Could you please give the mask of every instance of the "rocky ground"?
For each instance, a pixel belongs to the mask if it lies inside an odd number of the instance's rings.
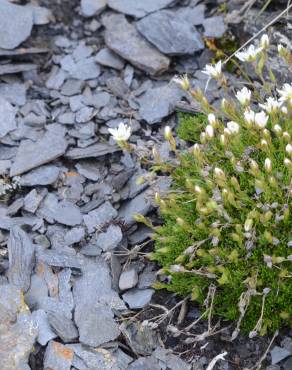
[[[195,110],[180,90],[170,81],[174,74],[187,72],[195,86],[205,88],[206,78],[200,71],[211,57],[211,51],[205,47],[204,38],[221,38],[227,28],[221,15],[216,11],[223,2],[191,0],[81,0],[41,0],[37,3],[0,1],[0,189],[2,201],[0,205],[0,343],[1,370],[27,369],[80,370],[107,369],[153,370],[204,370],[216,355],[227,351],[226,361],[220,360],[214,368],[222,370],[242,369],[254,366],[270,345],[270,337],[250,339],[241,337],[232,343],[227,340],[228,330],[198,339],[195,335],[206,331],[206,323],[199,323],[186,334],[178,335],[177,328],[185,328],[198,319],[200,312],[197,307],[173,295],[163,292],[155,293],[152,287],[157,267],[144,256],[152,248],[149,239],[150,229],[135,222],[134,213],[151,214],[157,220],[150,196],[157,190],[163,193],[169,186],[168,179],[138,185],[136,180],[146,173],[132,154],[122,153],[109,136],[107,128],[116,128],[121,121],[132,125],[131,143],[144,152],[156,145],[162,158],[167,158],[169,149],[163,141],[164,125],[177,126],[176,110]],[[277,337],[267,355],[266,370],[292,370],[292,335],[287,328]],[[222,95],[213,82],[208,85],[208,98],[213,102]],[[237,10],[242,3],[231,0],[230,11]],[[257,32],[254,22],[247,31]]]

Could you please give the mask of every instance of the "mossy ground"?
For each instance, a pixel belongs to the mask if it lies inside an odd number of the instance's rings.
[[[276,262],[277,257],[287,257],[290,253],[287,244],[292,237],[291,199],[285,199],[284,187],[290,186],[290,176],[286,168],[282,165],[285,151],[276,139],[273,144],[272,163],[281,173],[281,186],[269,187],[259,197],[255,196],[254,178],[246,169],[241,172],[235,171],[230,161],[222,151],[217,151],[218,144],[216,137],[213,143],[207,145],[204,153],[208,163],[219,167],[225,172],[227,179],[226,187],[235,194],[235,199],[226,208],[231,219],[227,227],[213,227],[213,223],[222,221],[224,216],[219,217],[217,212],[212,212],[204,218],[198,213],[193,189],[195,185],[203,186],[210,195],[212,193],[201,174],[201,169],[191,153],[179,154],[180,164],[172,170],[173,186],[165,201],[166,206],[161,208],[164,225],[157,228],[155,236],[155,251],[152,256],[162,267],[166,275],[171,276],[170,283],[157,283],[157,288],[165,288],[182,296],[190,295],[202,305],[207,295],[210,284],[217,286],[214,301],[214,314],[223,320],[236,321],[240,315],[238,304],[241,296],[248,288],[260,293],[252,296],[240,328],[247,333],[254,329],[261,315],[263,294],[261,294],[266,287],[270,290],[266,296],[260,328],[260,334],[275,330],[284,324],[291,324],[292,312],[292,276],[291,261]],[[245,168],[246,149],[252,147],[257,148],[248,154],[262,167],[267,154],[258,149],[256,138],[250,130],[242,130],[240,141],[235,139],[229,148]],[[177,132],[180,138],[190,143],[198,142],[200,134],[207,124],[206,115],[200,114],[194,116],[182,114]],[[242,226],[251,212],[260,213],[255,218],[257,238],[256,244],[248,251],[244,242],[244,231]],[[284,209],[273,209],[272,204],[287,205],[291,215],[284,220],[276,219]],[[274,214],[263,222],[263,203]],[[201,271],[215,275],[214,279],[192,273],[191,271]],[[178,264],[184,267],[186,272],[173,272],[170,267]],[[232,177],[236,177],[241,190],[234,188],[228,180]],[[264,255],[273,256],[273,266],[271,269],[264,260]],[[191,246],[195,246],[195,252],[189,255],[184,251]],[[219,238],[219,244],[212,243],[212,238]],[[291,121],[290,126],[286,128],[292,136]],[[272,244],[271,237],[279,242]],[[200,244],[201,240],[207,240]]]

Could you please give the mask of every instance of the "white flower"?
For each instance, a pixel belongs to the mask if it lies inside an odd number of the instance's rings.
[[[227,123],[227,127],[229,131],[233,134],[237,134],[238,133],[240,128],[239,124],[233,121],[231,121]]]
[[[235,54],[236,57],[240,60],[244,62],[252,62],[256,60],[258,54],[262,51],[262,47],[257,48],[256,49],[254,45],[250,45],[248,48],[242,51]]]
[[[236,97],[241,104],[244,105],[248,105],[250,101],[251,97],[251,91],[245,87],[243,87],[242,90],[241,90],[236,93]]]
[[[115,141],[119,142],[123,141],[127,141],[130,138],[131,134],[131,127],[121,122],[118,127],[119,128],[113,129],[108,129],[109,132],[112,136]]]
[[[258,128],[265,128],[266,125],[269,118],[264,111],[262,111],[260,112],[255,114],[255,123]]]
[[[286,148],[286,152],[291,155],[292,153],[292,145],[291,144],[287,144],[285,150]]]
[[[263,49],[267,49],[269,47],[270,43],[270,42],[269,38],[267,34],[263,34],[260,41],[260,45]]]
[[[211,125],[207,125],[205,131],[206,135],[208,139],[212,139],[214,136],[214,130],[212,126]]]
[[[211,114],[208,114],[208,121],[214,128],[216,125],[216,118],[214,114],[213,113],[209,113]]]
[[[211,77],[215,79],[219,79],[222,75],[222,62],[221,60],[214,65],[209,64],[205,66],[205,69],[201,72],[205,74],[206,74]]]
[[[175,83],[179,85],[182,89],[188,91],[190,87],[190,83],[187,75],[185,74],[181,76],[173,76],[175,77],[171,80]]]
[[[282,129],[280,125],[276,124],[273,128],[273,130],[274,130],[276,134],[281,134],[282,133]]]
[[[272,169],[272,163],[270,159],[268,158],[266,158],[264,163],[264,167],[266,171],[266,172],[270,173]]]
[[[283,102],[286,101],[290,101],[291,105],[292,103],[292,84],[285,83],[282,89],[279,89],[278,91],[281,96],[279,100]]]
[[[274,98],[272,97],[268,97],[265,104],[259,104],[259,106],[265,110],[265,111],[269,113],[273,113],[277,111],[278,111],[282,104],[282,102],[278,101]]]
[[[214,171],[215,176],[220,178],[221,176],[221,178],[225,177],[224,171],[221,169],[217,167],[216,168],[215,166]]]
[[[283,106],[282,108],[281,106],[281,111],[284,115],[288,115],[288,111],[287,107]]]
[[[244,112],[244,118],[246,122],[246,123],[251,124],[255,122],[255,112],[253,110],[249,109]]]

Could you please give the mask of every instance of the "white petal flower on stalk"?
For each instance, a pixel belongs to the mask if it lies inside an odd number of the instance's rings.
[[[272,169],[272,163],[270,159],[268,158],[266,158],[264,163],[264,167],[266,171],[266,172],[270,173]]]
[[[214,130],[212,126],[211,125],[207,125],[205,131],[206,135],[208,139],[212,139],[214,136]]]
[[[235,55],[240,61],[245,62],[252,62],[256,60],[258,54],[263,50],[261,46],[257,48],[253,45],[251,45],[247,48],[240,52],[237,52]]]
[[[270,43],[269,36],[267,34],[263,34],[260,41],[260,45],[263,49],[267,49],[269,47]]]
[[[237,122],[231,121],[227,123],[227,129],[233,134],[237,134],[239,132],[240,128],[239,124]]]
[[[249,109],[247,109],[244,113],[244,118],[245,122],[249,124],[253,124],[255,121],[255,112],[253,110]]]
[[[255,114],[255,125],[259,128],[265,128],[269,118],[264,111],[262,111],[260,112]]]
[[[278,91],[280,95],[279,101],[283,102],[286,101],[290,102],[291,105],[292,103],[292,84],[285,83],[282,89],[278,89]]]
[[[292,145],[291,144],[287,144],[285,150],[286,148],[286,152],[290,155],[292,154]]]
[[[220,79],[220,78],[222,75],[222,62],[220,59],[220,61],[213,65],[211,64],[206,65],[205,68],[202,72],[203,73],[215,79]]]
[[[208,114],[208,121],[210,124],[211,125],[214,127],[216,126],[216,118],[214,114],[213,113],[209,113],[211,114]]]
[[[242,105],[248,105],[250,101],[251,97],[251,91],[245,87],[243,87],[242,90],[237,91],[236,96],[236,97],[238,100]]]
[[[109,132],[112,136],[115,141],[120,142],[126,141],[130,138],[131,134],[131,127],[121,122],[118,127],[119,128],[113,129],[109,128],[108,130]]]
[[[178,85],[184,90],[188,91],[190,87],[190,83],[187,75],[186,74],[179,76],[174,76],[172,80],[172,81]]]
[[[259,106],[265,110],[265,111],[269,113],[273,113],[279,110],[282,104],[282,102],[277,100],[276,99],[272,97],[268,97],[265,104],[259,104]]]

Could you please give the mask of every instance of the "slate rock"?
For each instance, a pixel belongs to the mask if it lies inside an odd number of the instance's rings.
[[[16,112],[15,108],[5,99],[0,96],[0,138],[2,138],[8,134],[10,132],[16,129],[17,128],[15,116]],[[0,6],[1,8],[1,4],[0,2]]]
[[[105,8],[107,3],[107,0],[81,0],[81,14],[86,17],[92,17],[92,16],[100,14]]]
[[[156,348],[152,355],[154,357],[161,363],[162,362],[165,366],[166,367],[171,370],[190,370],[192,366],[188,364],[180,358],[171,353],[171,351],[165,349],[160,347],[159,347],[157,348]]]
[[[125,62],[124,61],[121,57],[110,50],[111,49],[106,48],[102,48],[97,54],[95,58],[98,63],[105,66],[113,68],[118,70],[122,70],[124,67]]]
[[[41,302],[47,297],[48,297],[49,292],[47,284],[44,276],[45,272],[43,268],[42,267],[41,271],[36,273],[31,276],[31,282],[29,290],[26,292],[25,297],[25,301],[31,310],[36,309],[37,309],[41,306]]]
[[[44,262],[50,266],[59,267],[67,267],[72,268],[81,269],[83,262],[81,257],[76,255],[61,253],[54,250],[49,250],[41,251],[43,250],[38,250],[36,254],[37,256],[38,261],[40,261]]]
[[[43,164],[45,164],[59,157],[65,153],[67,146],[67,142],[64,137],[57,132],[51,131],[46,132],[43,137],[36,142],[33,142],[29,140],[25,140],[21,141],[20,145],[17,152],[15,159],[10,171],[10,176],[19,175],[28,171]]]
[[[71,245],[77,243],[78,243],[83,239],[85,235],[85,231],[83,227],[76,227],[74,228],[73,228],[66,233],[64,237],[64,241],[66,245]]]
[[[156,360],[151,357],[147,357],[145,358],[138,358],[137,360],[130,364],[129,369],[130,370],[162,370],[161,366],[159,364]]]
[[[45,25],[49,23],[50,21],[54,19],[51,11],[48,9],[47,8],[35,5],[28,4],[27,6],[26,4],[26,8],[28,8],[32,11],[33,17],[33,23],[36,25]]]
[[[8,279],[11,284],[24,291],[26,291],[29,289],[30,285],[31,274],[34,267],[35,248],[27,233],[22,230],[19,226],[16,226],[11,229],[8,241],[8,252],[9,260]]]
[[[55,341],[50,341],[46,349],[44,359],[44,369],[57,370],[70,370],[71,368],[72,363],[74,354],[73,350],[67,347],[62,344]]]
[[[31,213],[35,213],[39,206],[43,198],[43,195],[38,193],[36,190],[37,189],[33,189],[25,196],[24,201],[24,210]]]
[[[116,248],[122,240],[123,236],[122,232],[120,227],[116,225],[110,225],[105,232],[101,233],[97,236],[96,242],[96,246],[100,248],[105,252],[110,251]]]
[[[29,355],[32,350],[37,334],[37,329],[34,321],[31,316],[30,312],[24,304],[21,291],[9,284],[0,284],[0,338],[1,336],[0,347],[1,370],[23,369],[25,368],[29,369],[27,364]]]
[[[205,15],[205,10],[206,6],[203,4],[201,4],[194,7],[195,8],[185,7],[181,7],[174,10],[170,10],[170,12],[172,12],[174,17],[179,17],[183,19],[192,25],[200,25],[204,22],[205,18],[204,13]]]
[[[111,204],[111,203],[107,201],[107,202],[103,203],[101,206],[94,210],[83,216],[84,222],[87,227],[89,233],[91,233],[100,228],[105,224],[113,220],[117,215],[118,214],[116,210]]]
[[[145,191],[139,194],[139,195],[132,199],[127,201],[123,204],[119,210],[119,216],[125,223],[129,228],[131,226],[136,222],[133,215],[138,214],[146,215],[153,207],[150,202],[147,198],[147,190],[145,190]]]
[[[66,317],[64,314],[56,312],[52,312],[48,313],[48,320],[52,328],[58,336],[59,337],[61,338],[63,342],[67,343],[72,341],[78,337],[78,331],[72,320]]]
[[[25,84],[19,83],[4,83],[0,84],[0,96],[7,100],[10,104],[11,103],[15,105],[22,106],[26,103],[26,88]]]
[[[204,49],[204,43],[199,32],[197,31],[195,27],[190,24],[180,17],[174,17],[172,12],[165,10],[148,15],[137,23],[137,27],[140,33],[151,43],[155,46],[163,53],[169,55],[183,55],[188,54],[190,55],[200,50]]]
[[[288,370],[292,369],[292,357],[288,358],[284,363],[283,366],[284,370]]]
[[[280,362],[284,359],[291,355],[291,354],[287,349],[279,347],[280,346],[274,346],[270,352],[272,359],[272,365],[276,364]]]
[[[130,309],[138,309],[143,308],[149,304],[154,293],[154,289],[142,289],[144,290],[137,289],[133,289],[128,291],[122,295],[123,300],[127,303]]]
[[[93,305],[77,304],[74,317],[77,326],[79,330],[79,341],[84,344],[94,347],[96,347],[108,342],[114,340],[118,337],[120,333],[119,328],[113,317],[113,313],[109,307],[101,304]]]
[[[131,268],[127,270],[122,272],[119,279],[119,289],[122,290],[127,290],[133,288],[137,285],[138,281],[138,276],[137,272],[135,268]]]
[[[86,158],[95,158],[103,156],[107,154],[111,154],[121,150],[118,146],[114,145],[110,145],[106,143],[99,143],[92,145],[85,148],[74,148],[67,151],[66,156],[68,158],[74,160]]]
[[[168,116],[174,111],[176,103],[178,103],[184,95],[183,91],[176,86],[167,84],[168,85],[151,89],[148,90],[142,97],[137,100],[140,106],[139,113],[142,119],[143,119],[149,124],[160,123],[163,118]]]
[[[133,322],[129,323],[123,323],[120,328],[130,348],[136,353],[140,355],[146,356],[152,353],[153,351],[159,344],[158,336],[156,331],[152,329],[148,326],[143,326],[141,322]]]
[[[137,18],[142,18],[148,14],[169,6],[174,4],[177,0],[146,0],[148,1],[142,0],[108,0],[108,6],[117,11],[125,14],[133,16]]]
[[[51,340],[56,338],[57,336],[52,330],[49,323],[47,313],[43,310],[40,309],[35,311],[32,314],[32,319],[34,320],[38,330],[37,342],[43,346],[44,346]]]
[[[106,28],[105,33],[105,42],[107,46],[123,58],[127,60],[135,66],[148,73],[155,75],[163,72],[167,70],[171,61],[162,54],[144,39],[139,33],[134,25],[129,23],[123,15],[119,14],[112,14],[103,18],[103,22]]]
[[[20,45],[24,41],[30,36],[32,30],[33,24],[33,15],[31,10],[23,6],[12,4],[8,1],[4,0],[0,0],[0,48],[9,49],[13,49]]]
[[[204,30],[205,28],[204,35],[207,37],[214,38],[218,38],[222,37],[224,33],[225,33],[227,28],[224,22],[224,20],[222,16],[213,16],[215,17],[211,17],[204,20],[203,24]]]
[[[51,165],[44,165],[29,172],[25,174],[20,177],[20,185],[22,186],[26,186],[30,187],[40,185],[44,186],[45,185],[50,185],[54,183],[58,178],[59,176],[60,170],[57,166]]]

